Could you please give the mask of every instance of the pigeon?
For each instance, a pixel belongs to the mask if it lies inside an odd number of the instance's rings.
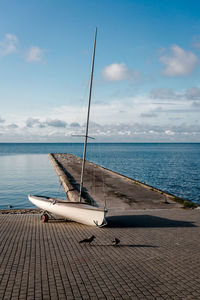
[[[81,243],[86,243],[91,244],[91,243],[95,238],[95,237],[93,234],[91,237],[84,239],[78,242]]]
[[[119,245],[120,244],[120,240],[117,238],[116,238],[112,241],[112,245],[115,246]]]

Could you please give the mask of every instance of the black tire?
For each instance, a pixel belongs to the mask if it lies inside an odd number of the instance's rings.
[[[45,213],[41,216],[41,220],[44,222],[48,222],[49,218],[49,216]]]

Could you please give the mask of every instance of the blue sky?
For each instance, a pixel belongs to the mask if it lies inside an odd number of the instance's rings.
[[[95,26],[98,30],[91,117],[90,134],[95,136],[97,142],[200,142],[200,31],[200,1],[167,0],[157,1],[145,0],[85,1],[31,1],[8,1],[0,1],[0,142],[68,142],[81,140],[72,138],[72,134],[79,134],[84,132],[92,51]]]

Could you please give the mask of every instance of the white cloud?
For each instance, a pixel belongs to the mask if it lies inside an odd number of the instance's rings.
[[[18,38],[13,34],[6,34],[3,40],[0,41],[0,56],[4,56],[17,52],[17,50]],[[44,62],[44,50],[36,46],[31,46],[33,47],[30,47],[26,54],[26,60],[29,62]]]
[[[142,113],[141,112],[140,117],[145,118],[156,118],[157,116],[157,114],[153,113]]]
[[[153,89],[150,94],[151,98],[154,99],[161,99],[159,100],[164,99],[162,100],[167,99],[176,99],[181,96],[180,95],[180,94],[174,92],[172,89],[168,88],[159,88],[157,89]]]
[[[6,126],[10,129],[15,129],[19,127],[17,124],[13,123],[9,124]]]
[[[77,122],[73,122],[69,125],[73,128],[79,128],[80,126],[81,125]]]
[[[194,101],[200,100],[200,89],[196,87],[192,87],[192,88],[186,90],[185,94],[187,99],[190,100],[196,100]]]
[[[190,88],[178,91],[174,91],[173,89],[164,88],[154,89],[151,91],[150,96],[152,99],[165,100],[173,100],[174,104],[176,100],[179,101],[183,100],[198,101],[200,100],[200,88],[196,87],[192,87]]]
[[[130,74],[131,72],[124,63],[114,63],[110,65],[109,65],[103,69],[102,74],[105,80],[110,81],[118,81],[125,80],[130,78]]]
[[[173,131],[169,130],[165,130],[165,134],[168,135],[174,135],[175,133]]]
[[[44,60],[44,51],[38,47],[36,46],[32,46],[28,51],[27,56],[26,58],[28,62],[43,62]]]
[[[4,123],[6,121],[4,119],[0,117],[0,123]]]
[[[171,50],[171,54],[162,56],[160,57],[160,61],[165,64],[165,69],[163,70],[163,74],[170,77],[177,76],[185,76],[190,74],[194,69],[198,61],[198,59],[196,55],[190,51],[186,51],[180,47],[176,45],[174,45],[170,48]]]
[[[36,127],[43,128],[50,126],[51,127],[64,128],[68,125],[67,124],[65,121],[58,119],[52,119],[48,118],[44,121],[39,119],[40,118],[33,118],[31,117],[27,119],[25,123],[27,128],[32,128]]]
[[[30,128],[34,127],[35,126],[39,126],[40,124],[40,120],[37,118],[28,118],[26,121],[26,126]]]
[[[57,127],[65,128],[67,124],[66,122],[58,119],[47,119],[47,121],[45,122],[48,126]]]
[[[18,38],[13,34],[6,34],[3,40],[0,40],[0,56],[4,56],[17,52],[17,50]],[[43,50],[37,46],[33,46],[31,47],[30,47],[26,54],[26,60],[29,62],[44,62],[44,50]]]
[[[149,130],[149,134],[156,135],[154,134],[158,134],[158,132],[153,130]]]
[[[4,39],[1,41],[0,42],[0,55],[2,56],[7,55],[13,53],[17,51],[17,47],[18,39],[15,35],[11,34],[6,34]]]

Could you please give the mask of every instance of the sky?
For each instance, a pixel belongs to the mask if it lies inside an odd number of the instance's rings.
[[[94,137],[96,142],[200,142],[200,0],[194,0],[97,0],[46,0],[40,1],[0,0],[0,142],[81,142],[83,138],[73,136],[84,134],[85,128],[88,99],[90,74],[95,27],[97,27],[97,40],[89,131],[89,135]]]

